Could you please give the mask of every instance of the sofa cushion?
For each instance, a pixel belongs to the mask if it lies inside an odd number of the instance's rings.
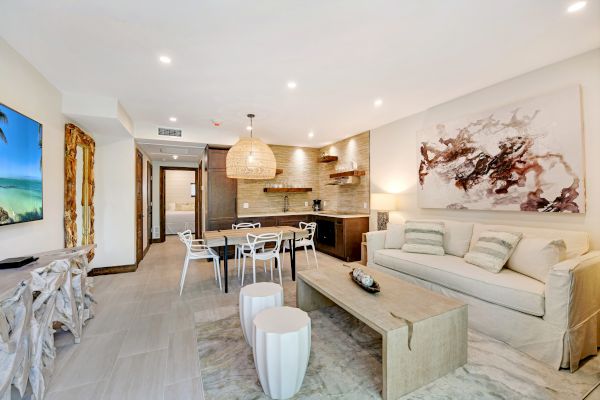
[[[483,268],[491,272],[498,273],[503,268],[514,251],[522,237],[522,233],[512,232],[490,231],[482,232],[476,244],[464,257],[465,261]]]
[[[468,223],[455,221],[443,220],[445,226],[444,245],[445,253],[459,257],[463,257],[468,252],[472,238],[472,234],[474,223]]]
[[[540,237],[554,240],[559,239],[564,240],[567,246],[566,256],[567,260],[587,253],[590,250],[589,235],[586,231],[573,231],[565,230],[528,227],[523,227],[518,224],[514,225],[490,225],[475,223],[471,243],[471,248],[475,244],[481,232],[488,230],[493,230],[517,232],[522,232],[524,237]]]
[[[405,243],[404,224],[388,224],[387,229],[384,245],[384,248],[389,249],[401,249]]]
[[[434,220],[426,219],[420,220],[417,221],[426,221],[443,222],[445,226],[444,241],[443,246],[446,254],[454,255],[462,258],[468,251],[471,243],[474,223],[468,222],[462,222],[450,220]]]
[[[545,311],[544,284],[534,279],[511,270],[505,269],[496,274],[468,263],[464,259],[449,255],[440,256],[408,253],[393,249],[382,249],[376,251],[374,257],[374,263],[463,293],[486,301],[535,316],[543,316]],[[382,284],[383,291],[386,285]]]
[[[443,222],[431,221],[407,221],[405,225],[405,243],[402,248],[405,252],[440,255],[444,255],[443,243],[445,228]]]
[[[512,256],[508,260],[507,267],[513,270],[538,280],[545,283],[550,269],[555,265],[565,260],[566,246],[564,240],[560,239],[555,240],[543,238],[525,237],[518,244]]]

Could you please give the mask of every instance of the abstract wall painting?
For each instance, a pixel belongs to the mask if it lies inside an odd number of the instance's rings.
[[[555,92],[450,122],[441,123],[419,132],[419,205],[424,208],[579,213],[585,213],[586,207],[585,197],[584,156],[580,89],[578,85]]]

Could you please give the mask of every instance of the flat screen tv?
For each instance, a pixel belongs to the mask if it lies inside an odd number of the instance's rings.
[[[43,219],[42,170],[42,124],[0,103],[0,226],[39,220]]]

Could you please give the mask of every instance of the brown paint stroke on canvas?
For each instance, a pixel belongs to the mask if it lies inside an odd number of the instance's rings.
[[[481,184],[487,185],[485,192],[486,196],[496,200],[497,204],[515,202],[520,202],[520,210],[525,211],[580,213],[576,200],[579,195],[580,180],[561,154],[555,153],[536,154],[532,150],[536,137],[528,132],[528,127],[538,114],[539,110],[530,115],[518,116],[519,108],[512,111],[511,119],[506,123],[495,118],[493,114],[487,117],[470,123],[457,131],[456,137],[448,137],[444,125],[438,125],[439,143],[443,145],[442,149],[426,142],[421,143],[420,152],[422,157],[419,168],[419,182],[422,187],[427,176],[433,170],[446,181],[453,182],[456,187],[466,192]],[[560,195],[553,199],[545,198],[542,184],[545,171],[541,161],[551,161],[555,164],[561,164],[564,169],[573,179],[572,185],[562,189]],[[491,155],[474,140],[475,135],[493,136],[508,129],[516,131],[516,135],[504,137],[498,142],[498,151]],[[532,171],[535,189],[527,194],[526,201],[522,202],[518,197],[507,196],[511,187],[524,187]],[[453,204],[450,208],[467,208],[460,204]]]

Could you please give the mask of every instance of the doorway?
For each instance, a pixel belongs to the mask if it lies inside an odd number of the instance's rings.
[[[135,181],[136,201],[136,264],[139,264],[143,258],[144,247],[143,244],[143,190],[142,191],[143,183],[143,154],[136,148],[136,166]]]
[[[153,192],[152,188],[153,184],[153,172],[152,163],[149,161],[147,161],[147,183],[146,181],[147,189],[147,199],[146,203],[147,209],[147,241],[146,248],[151,245],[152,241],[153,211]]]
[[[196,238],[201,237],[200,222],[201,198],[199,176],[199,169],[190,167],[176,167],[160,166],[160,173],[159,194],[160,198],[160,242],[166,241],[166,236],[189,229],[194,232]]]

